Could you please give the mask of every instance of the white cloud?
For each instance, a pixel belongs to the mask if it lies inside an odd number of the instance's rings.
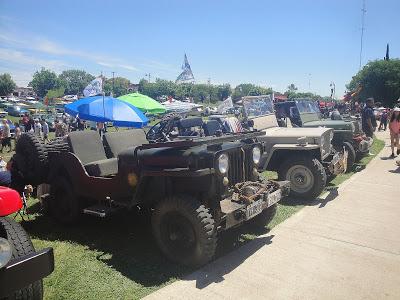
[[[82,58],[82,59],[94,62],[102,66],[113,68],[119,68],[124,69],[130,71],[139,71],[139,69],[121,59],[94,53],[90,53],[82,51],[67,48],[60,45],[45,38],[39,37],[17,37],[0,31],[0,41],[9,46],[10,46],[27,50],[31,50],[48,54],[59,56],[66,56]]]
[[[0,61],[22,65],[29,65],[33,66],[42,67],[58,70],[62,67],[69,66],[65,62],[58,60],[50,60],[42,59],[28,55],[22,52],[16,50],[4,48],[0,48]]]

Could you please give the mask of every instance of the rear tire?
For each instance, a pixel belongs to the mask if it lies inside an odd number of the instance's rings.
[[[158,203],[152,216],[152,227],[154,237],[160,249],[167,258],[180,264],[191,267],[199,267],[209,262],[214,256],[217,243],[216,227],[213,217],[208,209],[194,198],[190,196],[187,195],[183,196],[176,196],[163,200]]]
[[[326,185],[327,176],[324,168],[320,161],[307,155],[301,155],[297,156],[293,156],[283,162],[278,172],[279,180],[287,180],[291,182],[290,193],[291,197],[312,200],[319,196],[325,187]]]
[[[72,224],[78,222],[82,214],[82,209],[81,204],[78,197],[75,193],[71,184],[65,177],[57,176],[52,182],[50,186],[50,197],[48,200],[48,207],[51,214],[58,222],[65,224]]]
[[[0,220],[0,236],[7,239],[12,246],[13,250],[12,259],[14,259],[25,256],[35,251],[35,250],[29,237],[25,231],[20,224],[11,219],[2,217]],[[43,298],[43,285],[42,280],[38,280],[24,288],[14,292],[14,293],[6,298],[4,299],[38,299],[38,300]]]

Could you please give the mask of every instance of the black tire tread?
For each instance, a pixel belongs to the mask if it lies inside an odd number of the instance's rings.
[[[0,225],[4,230],[5,236],[13,247],[13,253],[12,257],[13,259],[24,256],[31,253],[35,251],[34,247],[29,237],[21,225],[13,220],[6,218],[1,217],[0,220]],[[10,295],[8,299],[42,299],[43,291],[43,287],[42,280],[40,280],[16,292],[12,295]]]
[[[217,238],[215,221],[208,208],[201,204],[194,198],[186,195],[184,196],[181,195],[168,198],[159,202],[153,214],[152,219],[153,234],[161,250],[168,259],[181,263],[172,253],[167,253],[164,246],[162,244],[156,227],[164,212],[168,212],[174,209],[181,212],[187,217],[193,217],[201,228],[201,234],[200,238],[203,245],[203,255],[201,258],[186,265],[193,267],[198,267],[203,265],[210,261],[214,257],[217,245]]]
[[[25,180],[25,184],[38,184],[43,183],[46,178],[47,172],[48,162],[48,158],[46,149],[43,143],[39,139],[39,138],[32,133],[25,133],[21,135],[21,136],[16,145],[16,154],[19,159],[17,164],[18,170],[22,173]]]

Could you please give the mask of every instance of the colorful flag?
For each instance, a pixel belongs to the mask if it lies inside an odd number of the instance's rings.
[[[102,94],[103,90],[102,83],[103,85],[103,81],[101,77],[98,77],[89,83],[89,85],[84,89],[83,93],[85,97],[95,96],[101,94]]]
[[[182,73],[177,77],[176,82],[177,83],[187,83],[194,82],[194,77],[189,63],[187,57],[185,53],[184,58],[184,62],[182,66]]]

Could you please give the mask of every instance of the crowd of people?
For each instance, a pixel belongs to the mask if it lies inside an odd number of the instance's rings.
[[[391,150],[392,152],[390,158],[394,158],[398,155],[400,155],[400,147],[399,143],[400,131],[400,107],[396,107],[392,109],[387,108],[381,112],[379,119],[380,123],[378,128],[376,117],[374,113],[374,99],[369,97],[366,101],[366,105],[362,111],[362,128],[364,132],[367,136],[372,138],[374,133],[377,129],[386,131],[387,127],[389,127],[390,136],[391,140]]]

